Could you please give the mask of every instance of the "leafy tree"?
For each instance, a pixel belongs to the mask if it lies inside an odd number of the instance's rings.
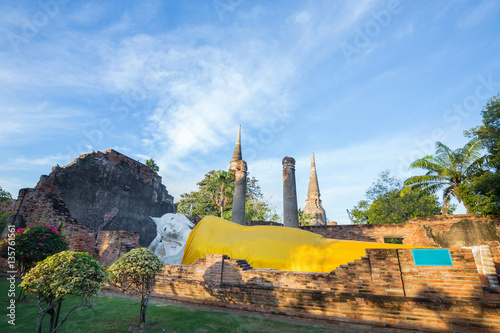
[[[466,184],[461,185],[460,190],[464,203],[469,206],[471,212],[486,216],[495,217],[500,216],[500,113],[500,98],[494,96],[486,105],[482,112],[482,125],[465,132],[466,136],[478,139],[482,142],[484,148],[488,151],[487,160],[489,170],[480,176],[473,178]]]
[[[120,257],[116,262],[112,264],[108,270],[110,276],[110,280],[127,294],[140,296],[141,300],[140,315],[140,323],[142,329],[146,324],[146,313],[149,300],[155,280],[155,276],[164,266],[163,262],[150,250],[145,248],[138,248],[131,251]]]
[[[482,125],[465,132],[465,135],[469,137],[478,139],[487,150],[490,155],[488,159],[489,165],[497,171],[500,169],[500,97],[495,96],[490,99],[484,108],[481,113],[482,117]]]
[[[312,216],[308,214],[304,215],[304,213],[302,209],[300,208],[298,208],[298,221],[300,226],[309,226],[312,218]]]
[[[435,156],[429,155],[415,161],[409,167],[413,169],[422,169],[427,170],[427,174],[420,176],[413,176],[406,180],[404,184],[408,189],[417,189],[427,193],[435,193],[439,190],[443,190],[443,198],[442,215],[446,214],[448,209],[449,200],[454,196],[460,204],[462,201],[462,194],[459,189],[461,184],[466,184],[474,178],[484,174],[485,170],[485,156],[483,156],[481,149],[481,142],[477,139],[472,139],[462,148],[452,150],[447,146],[440,142],[436,142],[436,152]],[[462,202],[469,213],[471,208],[466,202]]]
[[[159,167],[158,167],[155,162],[152,158],[150,159],[145,161],[145,164],[149,167],[154,171],[158,172],[159,171]]]
[[[21,228],[17,229],[11,239],[15,240],[16,263],[19,275],[22,277],[39,261],[44,259],[54,254],[68,249],[68,245],[64,236],[60,234],[60,229],[43,224],[41,225],[32,225],[25,229]],[[6,259],[8,255],[8,244],[9,238],[0,241],[0,256]]]
[[[209,190],[211,193],[211,199],[214,199],[217,206],[220,207],[220,217],[223,218],[224,208],[228,203],[228,198],[234,194],[234,185],[235,179],[232,173],[220,170],[221,171],[216,171],[207,183]]]
[[[367,199],[361,201],[350,211],[351,219],[357,224],[402,223],[414,217],[434,215],[441,211],[437,196],[426,193],[422,193],[416,190],[409,190],[403,191],[403,186],[402,181],[397,178],[390,175],[389,171],[385,171],[380,173],[378,178],[367,191],[365,195]]]
[[[0,188],[0,231],[3,230],[12,212],[14,204],[14,202],[10,193],[2,189],[1,185]]]
[[[204,179],[197,183],[199,190],[188,193],[181,194],[181,200],[176,203],[178,207],[177,210],[180,214],[202,217],[211,215],[215,216],[220,215],[220,206],[217,205],[214,199],[214,195],[215,191],[214,187],[210,185],[214,176],[218,171],[213,170],[206,174]],[[257,179],[254,177],[247,177],[246,215],[245,213],[245,220],[266,220],[279,221],[278,215],[271,209],[269,204],[265,201]],[[230,219],[232,212],[232,203],[234,191],[234,182],[231,182],[227,188],[227,202],[223,210],[223,218]],[[234,177],[232,171],[230,174]]]
[[[79,307],[92,307],[92,301],[100,290],[102,284],[107,281],[107,274],[100,264],[89,253],[79,252],[64,251],[55,254],[47,258],[40,262],[26,274],[23,281],[20,285],[26,293],[36,295],[40,311],[38,316],[36,333],[41,333],[43,330],[43,321],[46,314],[50,315],[49,326],[49,333],[56,332],[67,319],[70,314]],[[61,305],[66,295],[81,296],[80,304],[75,307],[68,312],[60,320]]]

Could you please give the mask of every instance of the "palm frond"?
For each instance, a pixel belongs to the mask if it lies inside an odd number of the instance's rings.
[[[433,156],[426,156],[424,157],[419,159],[415,161],[410,165],[410,169],[420,169],[429,170],[429,171],[438,173],[442,168],[440,161],[435,160]]]

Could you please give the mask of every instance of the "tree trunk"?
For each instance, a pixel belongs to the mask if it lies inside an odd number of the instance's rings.
[[[141,329],[144,329],[146,325],[146,313],[149,300],[151,294],[151,290],[148,289],[145,296],[144,294],[141,298],[140,326]]]
[[[61,311],[62,299],[58,304],[55,311],[55,321],[54,328],[56,327],[57,327],[59,321],[60,309]],[[54,333],[56,332],[55,328],[53,331]]]

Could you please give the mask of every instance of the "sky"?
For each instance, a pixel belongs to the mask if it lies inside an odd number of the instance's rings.
[[[64,166],[82,154],[97,150],[113,149],[142,162],[152,157],[159,166],[164,185],[177,202],[181,194],[198,189],[196,185],[209,170],[228,170],[234,147],[239,123],[242,127],[242,151],[250,175],[258,179],[265,198],[278,214],[282,215],[282,159],[288,155],[296,160],[298,206],[304,209],[310,171],[311,153],[314,152],[321,196],[328,220],[344,224],[351,223],[345,209],[352,209],[384,169],[403,179],[420,172],[409,170],[411,162],[435,151],[434,143],[439,140],[454,150],[468,141],[463,132],[482,123],[480,112],[489,99],[500,91],[500,2],[494,0],[448,1],[260,1],[238,0],[178,1],[92,1],[60,0],[22,1],[0,0],[0,186],[17,198],[18,189],[35,186],[42,174],[48,174],[56,164]],[[460,206],[457,213],[466,211]]]

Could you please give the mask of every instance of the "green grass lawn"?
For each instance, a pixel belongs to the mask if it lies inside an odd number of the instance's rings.
[[[146,320],[148,326],[145,331],[140,331],[138,323],[139,313],[139,306],[137,301],[120,297],[98,296],[96,303],[90,308],[81,308],[74,311],[62,326],[58,333],[121,332],[151,332],[162,333],[164,328],[166,332],[285,332],[289,333],[300,332],[331,332],[331,330],[308,326],[303,326],[267,319],[249,317],[214,311],[206,311],[175,305],[157,303],[148,305]],[[37,318],[39,310],[33,297],[29,297],[25,302],[16,302],[16,326],[8,324],[7,309],[10,299],[8,295],[8,283],[5,277],[0,277],[0,295],[1,313],[0,332],[35,332]],[[69,296],[62,304],[61,316],[73,307],[78,304],[79,299]]]

